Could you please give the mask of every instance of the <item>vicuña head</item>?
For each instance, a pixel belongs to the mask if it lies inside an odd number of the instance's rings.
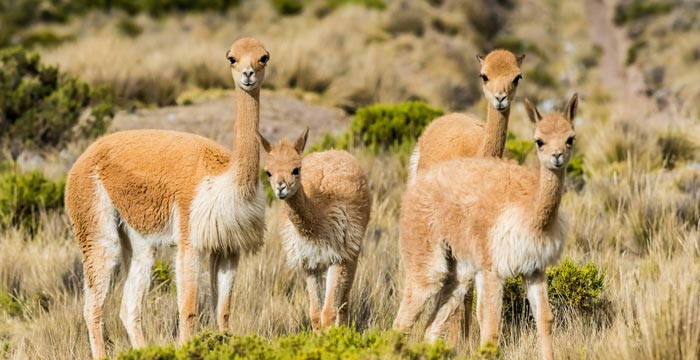
[[[265,170],[275,195],[279,199],[283,200],[296,194],[301,185],[301,177],[302,153],[308,137],[308,129],[307,127],[294,144],[284,139],[274,146],[269,143],[262,135],[258,134],[260,140],[267,154],[265,162]]]
[[[270,57],[269,53],[258,40],[251,38],[243,38],[236,41],[226,53],[226,57],[231,65],[232,76],[237,87],[249,92],[256,89],[259,89],[264,79],[266,65]]]
[[[509,109],[517,88],[519,81],[522,77],[520,66],[526,54],[516,56],[508,51],[499,49],[491,52],[486,56],[477,55],[481,68],[480,76],[482,80],[482,87],[489,104],[495,109],[499,111],[504,111]]]
[[[565,168],[570,159],[575,139],[575,135],[573,121],[577,108],[578,98],[577,94],[574,94],[567,105],[564,114],[556,112],[547,113],[544,117],[541,115],[535,105],[527,99],[525,100],[526,110],[530,119],[536,126],[534,134],[534,139],[537,149],[538,157],[541,165],[553,171],[560,171]]]

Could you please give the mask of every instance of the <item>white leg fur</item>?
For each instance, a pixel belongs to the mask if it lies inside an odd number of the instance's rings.
[[[420,158],[420,152],[419,145],[417,143],[410,157],[409,162],[409,166],[407,180],[407,185],[410,186],[414,184],[417,175],[417,171],[418,165]]]
[[[236,255],[226,255],[219,253],[211,255],[210,270],[212,292],[213,310],[216,315],[217,323],[220,330],[224,330],[228,329],[230,302],[233,285],[236,277],[239,257]]]
[[[150,286],[152,269],[155,259],[155,248],[144,239],[141,235],[129,228],[127,230],[133,251],[127,278],[124,287],[123,295],[120,312],[120,317],[126,329],[131,342],[132,346],[136,348],[145,346],[146,342],[143,334],[142,325],[142,310],[144,302]]]

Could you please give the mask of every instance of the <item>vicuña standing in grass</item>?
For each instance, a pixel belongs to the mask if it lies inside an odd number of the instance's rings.
[[[436,119],[428,125],[420,137],[410,159],[410,166],[408,178],[409,185],[414,182],[417,174],[435,164],[457,158],[470,157],[502,157],[505,146],[511,104],[516,92],[519,81],[522,77],[520,67],[526,55],[517,56],[506,50],[494,50],[485,56],[477,55],[481,66],[480,75],[483,91],[487,101],[487,120],[484,124],[480,119],[471,114],[455,113],[446,115]],[[470,288],[466,293],[463,303],[451,321],[450,332],[451,342],[456,342],[460,332],[465,339],[468,334],[471,318],[471,310],[474,291]]]
[[[142,308],[150,283],[156,247],[177,245],[177,254],[175,260],[180,339],[184,341],[191,337],[197,316],[197,281],[201,254],[210,254],[213,301],[219,328],[226,329],[228,325],[231,291],[240,255],[257,250],[263,243],[265,210],[263,193],[259,185],[259,144],[257,138],[259,118],[259,95],[269,54],[260,42],[249,37],[234,42],[227,54],[235,84],[236,115],[232,153],[211,140],[193,134],[156,130],[140,130],[120,132],[101,138],[88,148],[71,169],[66,186],[66,205],[82,255],[85,278],[85,305],[84,310],[93,357],[105,357],[103,333],[103,307],[113,271],[123,255],[131,259],[119,314],[134,347],[147,345],[142,330]]]
[[[483,91],[488,103],[486,124],[473,114],[455,113],[445,115],[431,122],[422,133],[410,158],[409,185],[413,182],[417,173],[435,164],[452,159],[466,157],[501,157],[505,146],[511,103],[515,95],[519,81],[522,77],[520,66],[526,55],[516,56],[508,51],[499,49],[491,52],[486,56],[476,55],[481,65],[480,75]]]
[[[310,300],[310,316],[313,329],[335,325],[347,324],[349,294],[353,281],[360,251],[371,210],[371,197],[367,177],[355,158],[347,152],[334,150],[313,153],[301,159],[307,138],[307,129],[294,144],[284,140],[273,146],[260,134],[260,140],[267,153],[264,166],[276,197],[284,201],[283,233],[289,264],[304,271]],[[325,300],[321,301],[323,289],[322,281],[325,272]]]
[[[567,104],[565,114],[551,113],[542,117],[534,105],[526,101],[528,116],[536,125],[534,136],[540,163],[539,173],[506,160],[489,158],[465,158],[437,164],[419,175],[415,184],[404,197],[401,210],[400,229],[401,251],[406,274],[404,294],[394,325],[395,329],[405,331],[413,325],[428,299],[439,293],[437,309],[426,332],[426,339],[434,340],[443,335],[445,322],[459,305],[475,276],[477,291],[477,315],[481,332],[481,343],[498,342],[502,300],[502,284],[505,278],[520,274],[524,276],[529,301],[533,310],[544,358],[553,358],[551,331],[552,315],[548,301],[545,274],[546,268],[557,261],[563,249],[567,228],[565,219],[559,208],[567,166],[572,151],[575,135],[572,122],[577,108],[577,94]],[[456,272],[456,281],[444,281],[450,271]]]

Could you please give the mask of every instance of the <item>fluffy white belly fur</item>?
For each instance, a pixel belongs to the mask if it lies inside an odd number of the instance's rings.
[[[265,226],[265,208],[264,193],[260,185],[255,195],[247,196],[240,194],[235,187],[232,177],[232,170],[219,176],[207,177],[198,185],[190,210],[190,236],[197,249],[201,251],[222,251],[228,253],[247,253],[256,251],[263,245]]]
[[[364,233],[364,229],[359,226],[354,226],[352,221],[348,221],[346,212],[341,209],[333,209],[328,211],[326,225],[318,238],[308,238],[300,234],[290,220],[286,220],[283,225],[282,233],[289,264],[293,267],[311,269],[323,268],[342,261],[355,259],[359,254]]]
[[[520,209],[508,209],[499,216],[497,226],[493,228],[490,234],[489,251],[491,256],[493,269],[497,271],[501,278],[505,278],[520,274],[529,275],[536,271],[543,271],[557,261],[562,253],[566,237],[567,227],[567,221],[561,212],[557,213],[557,218],[550,231],[535,233],[527,227]]]

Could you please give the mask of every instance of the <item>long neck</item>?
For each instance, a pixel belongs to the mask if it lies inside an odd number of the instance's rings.
[[[485,136],[480,149],[477,155],[479,157],[502,157],[505,145],[507,134],[508,121],[510,112],[510,108],[502,112],[497,110],[489,104],[487,107],[487,121],[485,127]]]
[[[302,187],[300,187],[296,193],[285,201],[287,208],[288,217],[299,233],[303,236],[312,236],[317,230],[319,215],[310,199],[306,195]]]
[[[236,186],[245,193],[253,193],[257,190],[259,178],[259,144],[256,133],[259,125],[259,88],[249,93],[237,87],[235,91],[236,107],[236,118],[234,126],[234,133],[232,157],[232,165],[234,168],[234,178]]]
[[[562,195],[565,176],[565,169],[555,171],[548,169],[540,165],[539,186],[537,191],[534,195],[533,200],[535,214],[533,226],[537,230],[545,230],[549,228],[556,219]]]

